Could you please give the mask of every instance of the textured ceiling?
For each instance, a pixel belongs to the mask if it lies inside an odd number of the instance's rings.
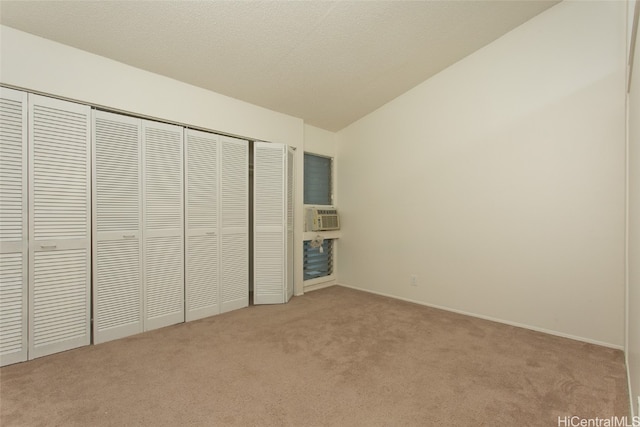
[[[200,1],[0,1],[0,23],[27,32],[264,107],[304,119],[306,123],[332,131],[339,130],[555,4],[558,1],[475,1]]]

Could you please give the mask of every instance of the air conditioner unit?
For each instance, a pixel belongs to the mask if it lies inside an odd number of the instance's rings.
[[[336,208],[307,208],[306,213],[306,231],[319,231],[336,230],[340,229],[339,216]]]

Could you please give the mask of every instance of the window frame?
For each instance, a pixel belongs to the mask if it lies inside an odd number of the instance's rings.
[[[332,250],[332,274],[310,279],[304,279],[304,259],[302,260],[303,280],[305,290],[311,290],[321,288],[336,281],[337,240],[339,236],[335,236],[336,232],[324,232],[314,233],[323,235],[330,234],[333,236],[325,238],[325,240],[331,240]],[[335,190],[336,184],[335,156],[320,153],[311,151],[303,151],[303,165],[304,163],[304,156],[308,155],[328,159],[330,160],[329,182],[330,182],[330,205],[318,204],[312,204],[304,203],[304,186],[305,182],[303,173],[303,205],[305,212],[307,208],[313,207],[324,208],[335,208],[336,198]],[[313,238],[306,236],[303,241],[303,247],[302,252],[304,257],[304,244]],[[310,231],[305,233],[312,233]]]

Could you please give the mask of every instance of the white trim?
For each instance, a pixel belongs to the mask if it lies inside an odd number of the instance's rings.
[[[335,240],[341,237],[341,230],[335,230],[333,231],[308,231],[303,233],[303,241],[309,241],[313,240],[316,236],[320,235],[325,239],[330,239]]]
[[[317,290],[326,288],[337,285],[336,279],[332,279],[330,280],[320,282],[312,283],[308,285],[305,284],[304,291],[305,293],[308,292],[316,291]],[[314,281],[319,279],[313,279],[313,282]],[[306,282],[311,282],[312,280],[310,280]]]
[[[411,299],[371,290],[348,285],[341,283],[335,283],[339,286],[362,291],[378,295],[400,300],[442,310],[455,313],[486,320],[526,329],[583,342],[619,350],[623,350],[622,346],[591,339],[533,326],[520,323],[464,311],[455,309],[448,307],[427,303]]]
[[[629,357],[630,301],[629,248],[630,228],[630,157],[629,152],[630,148],[629,117],[629,108],[633,68],[635,60],[634,54],[638,36],[638,29],[640,17],[640,2],[637,1],[633,2],[629,1],[627,4],[627,25],[629,25],[629,17],[631,17],[631,28],[627,28],[628,33],[630,29],[630,38],[626,40],[628,41],[627,52],[627,82],[625,101],[625,235],[624,250],[625,264],[624,268],[625,284],[625,333],[624,352],[627,377],[630,411],[632,416],[640,416],[640,396],[638,397],[637,408],[634,404]]]
[[[629,1],[627,3],[627,14],[633,13],[631,32],[630,36],[628,49],[627,68],[627,93],[630,93],[631,89],[631,82],[633,70],[635,59],[634,55],[635,51],[635,45],[637,42],[637,36],[640,25],[640,2],[636,1],[632,11],[630,9],[633,3]]]
[[[633,415],[634,411],[633,398],[629,365],[629,315],[630,309],[629,256],[629,233],[630,229],[629,214],[629,204],[630,200],[629,185],[629,178],[630,174],[629,165],[630,160],[629,155],[630,142],[629,139],[629,112],[630,90],[625,95],[625,171],[624,194],[625,198],[624,203],[625,226],[624,241],[624,277],[625,293],[624,306],[625,310],[624,335],[624,356],[628,387],[630,413]],[[631,67],[629,65],[628,70],[630,74]]]
[[[629,399],[630,401],[630,413],[633,420],[633,416],[640,416],[640,396],[637,397],[637,410],[638,411],[634,410],[633,397],[631,382],[631,376],[628,356],[628,352],[625,350],[625,363],[627,379]]]
[[[322,283],[330,281],[335,281],[336,277],[335,273],[333,273],[327,276],[318,277],[313,279],[309,279],[304,281],[305,287],[313,286]]]

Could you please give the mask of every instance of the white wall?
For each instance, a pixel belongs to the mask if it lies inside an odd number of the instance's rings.
[[[304,128],[302,120],[231,98],[57,43],[0,25],[0,83],[31,91],[38,92],[115,110],[253,139],[284,143],[297,148],[295,161],[301,164],[303,160]],[[296,259],[302,260],[302,174],[297,175],[296,231]],[[296,294],[302,293],[302,264],[296,263]]]
[[[319,128],[306,124],[304,126],[304,135],[305,151],[329,157],[335,157],[337,150],[337,137],[336,133]]]
[[[303,139],[303,120],[253,105],[162,76],[129,66],[121,63],[4,26],[0,26],[1,53],[0,79],[2,83],[110,108],[237,135],[300,146]]]
[[[628,284],[629,288],[628,301],[628,320],[627,329],[628,339],[626,353],[630,384],[631,404],[636,416],[640,416],[637,405],[640,398],[640,40],[636,39],[634,56],[635,60],[631,77],[631,88],[628,101],[629,108],[628,115],[628,129],[629,153],[628,157],[629,185],[628,189],[629,197],[628,214],[629,222],[628,249]]]
[[[339,244],[339,283],[354,287],[620,348],[624,344],[625,136],[625,2],[562,2],[338,133],[339,183],[342,235]],[[418,275],[418,286],[410,287],[410,274]]]

